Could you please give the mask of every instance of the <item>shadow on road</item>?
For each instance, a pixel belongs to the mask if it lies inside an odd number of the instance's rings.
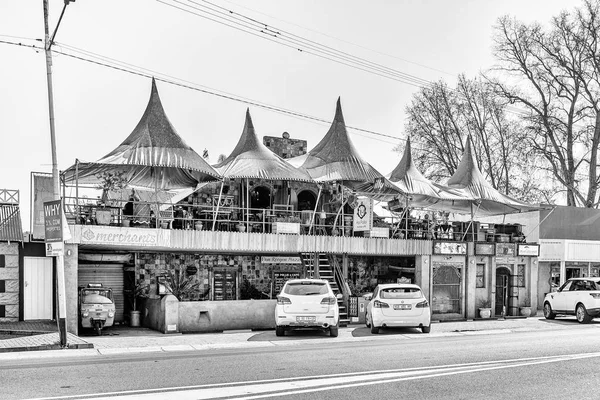
[[[420,334],[423,332],[418,328],[380,328],[379,333],[377,334],[373,334],[370,332],[370,328],[364,327],[358,328],[353,330],[352,335],[354,337],[377,336],[383,336],[388,335],[390,336],[408,334]]]
[[[329,332],[325,332],[317,330],[303,330],[289,331],[285,333],[285,336],[281,337],[276,336],[275,331],[273,330],[260,333],[249,338],[248,341],[279,341],[286,340],[309,339],[320,339],[324,338],[329,337]]]

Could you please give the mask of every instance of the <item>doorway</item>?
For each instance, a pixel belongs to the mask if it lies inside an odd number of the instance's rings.
[[[316,198],[314,194],[310,191],[308,190],[302,190],[298,195],[298,209],[299,211],[306,210],[314,210],[316,203]]]
[[[504,316],[508,315],[509,308],[510,284],[511,280],[510,279],[511,276],[510,269],[506,267],[498,267],[496,270],[496,284],[495,307],[495,315],[498,316],[502,315]]]
[[[251,191],[250,196],[250,206],[253,210],[250,212],[257,212],[256,208],[257,209],[265,209],[270,208],[271,204],[271,193],[268,187],[261,186],[257,186]]]
[[[53,257],[24,257],[23,307],[23,320],[49,320],[53,319],[52,311],[53,311]]]

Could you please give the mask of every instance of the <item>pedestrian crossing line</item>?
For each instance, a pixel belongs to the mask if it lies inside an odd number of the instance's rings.
[[[230,383],[200,385],[196,386],[114,392],[108,393],[40,398],[35,400],[82,399],[112,399],[117,397],[121,400],[151,400],[176,398],[180,400],[225,399],[248,400],[332,390],[421,379],[426,379],[445,376],[511,368],[523,367],[542,364],[571,361],[586,358],[600,357],[600,352],[527,358],[470,363],[391,370],[365,371],[324,376],[310,376]]]

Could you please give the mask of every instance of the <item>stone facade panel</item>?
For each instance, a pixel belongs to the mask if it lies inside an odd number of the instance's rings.
[[[18,293],[0,293],[0,304],[7,305],[18,305]]]
[[[18,280],[19,278],[19,272],[18,268],[0,268],[0,280],[12,280],[10,279]]]

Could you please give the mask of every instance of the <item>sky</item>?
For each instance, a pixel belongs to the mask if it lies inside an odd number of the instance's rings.
[[[419,86],[357,69],[264,39],[266,34],[253,35],[194,14],[191,9],[214,5],[230,10],[245,21],[257,20],[288,37],[294,35],[431,82],[443,79],[452,85],[460,72],[471,78],[493,65],[492,42],[493,24],[505,14],[526,22],[546,23],[563,9],[572,10],[582,4],[576,0],[375,0],[368,2],[353,0],[256,0],[251,2],[239,0],[159,0],[112,0],[94,1],[78,0],[68,6],[56,34],[54,50],[98,60],[97,55],[110,59],[109,64],[124,63],[131,69],[187,85],[227,96],[223,97],[160,81],[156,82],[166,114],[181,137],[200,155],[206,148],[213,164],[219,155],[231,153],[244,127],[245,110],[249,107],[258,136],[280,136],[286,130],[292,138],[307,140],[309,150],[323,138],[330,124],[274,111],[228,97],[264,104],[327,121],[333,120],[336,101],[340,96],[346,123],[352,139],[361,156],[383,174],[391,172],[402,156],[393,150],[399,143],[403,149],[405,110]],[[58,54],[53,54],[53,78],[58,170],[69,168],[76,160],[95,161],[110,152],[130,134],[146,109],[151,85],[150,78]],[[19,190],[24,230],[29,230],[31,171],[51,173],[52,167],[45,58],[44,52],[27,47],[0,43],[0,189]],[[44,31],[42,1],[0,1],[0,40],[40,46]],[[63,4],[63,0],[50,0],[50,32],[55,29]]]

